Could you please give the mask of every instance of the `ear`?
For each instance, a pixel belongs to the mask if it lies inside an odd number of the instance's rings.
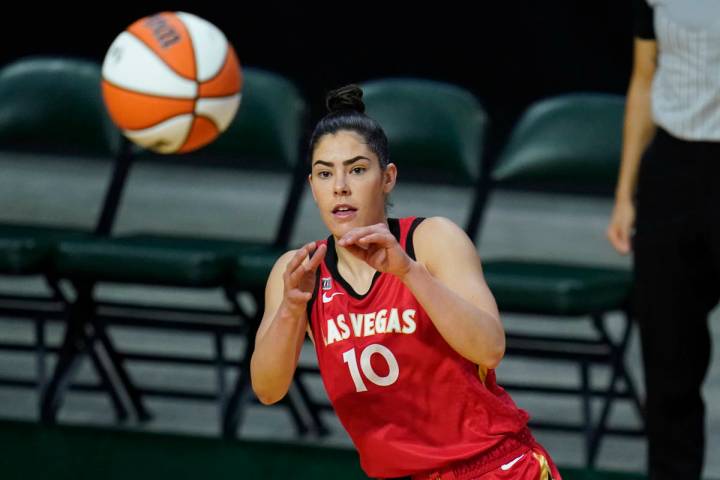
[[[393,163],[389,163],[383,172],[383,189],[384,193],[389,194],[393,190],[396,183],[397,177],[397,166]]]
[[[309,173],[307,179],[310,186],[311,191],[314,202],[317,204],[317,198],[315,193],[313,184],[312,179],[312,173]]]

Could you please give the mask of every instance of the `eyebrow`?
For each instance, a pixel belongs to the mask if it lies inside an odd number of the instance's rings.
[[[345,160],[341,163],[346,166],[360,160],[365,160],[370,161],[370,159],[366,157],[362,156],[357,156],[350,159]],[[331,162],[326,161],[322,160],[316,160],[313,164],[313,166],[318,165],[322,165],[330,167],[334,166],[335,165]]]

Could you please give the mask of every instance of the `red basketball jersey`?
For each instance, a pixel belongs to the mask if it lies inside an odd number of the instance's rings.
[[[338,273],[334,241],[331,235],[327,240],[327,254],[319,269],[318,284],[308,309],[321,374],[327,393],[336,413],[358,450],[362,468],[371,477],[399,477],[436,469],[454,462],[485,454],[491,459],[501,461],[527,449],[532,442],[527,426],[528,417],[496,383],[494,371],[488,371],[483,383],[476,365],[456,353],[440,335],[430,318],[408,288],[394,275],[377,272],[367,293],[360,296]],[[414,259],[412,233],[422,218],[388,219],[390,229],[408,254]]]

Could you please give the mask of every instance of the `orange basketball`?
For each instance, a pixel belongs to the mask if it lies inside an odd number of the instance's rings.
[[[222,32],[210,22],[191,14],[182,12],[163,12],[137,20],[114,40],[105,57],[102,69],[102,87],[105,103],[112,119],[128,138],[140,146],[161,153],[185,153],[201,147],[211,142],[230,125],[240,104],[242,81],[241,69],[235,51]]]

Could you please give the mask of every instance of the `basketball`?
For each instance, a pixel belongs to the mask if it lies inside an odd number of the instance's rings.
[[[102,67],[102,93],[109,115],[127,138],[146,149],[165,154],[190,152],[211,142],[231,124],[241,101],[242,73],[235,51],[222,32],[210,22],[186,12],[163,12],[137,20],[116,37],[107,52]]]

